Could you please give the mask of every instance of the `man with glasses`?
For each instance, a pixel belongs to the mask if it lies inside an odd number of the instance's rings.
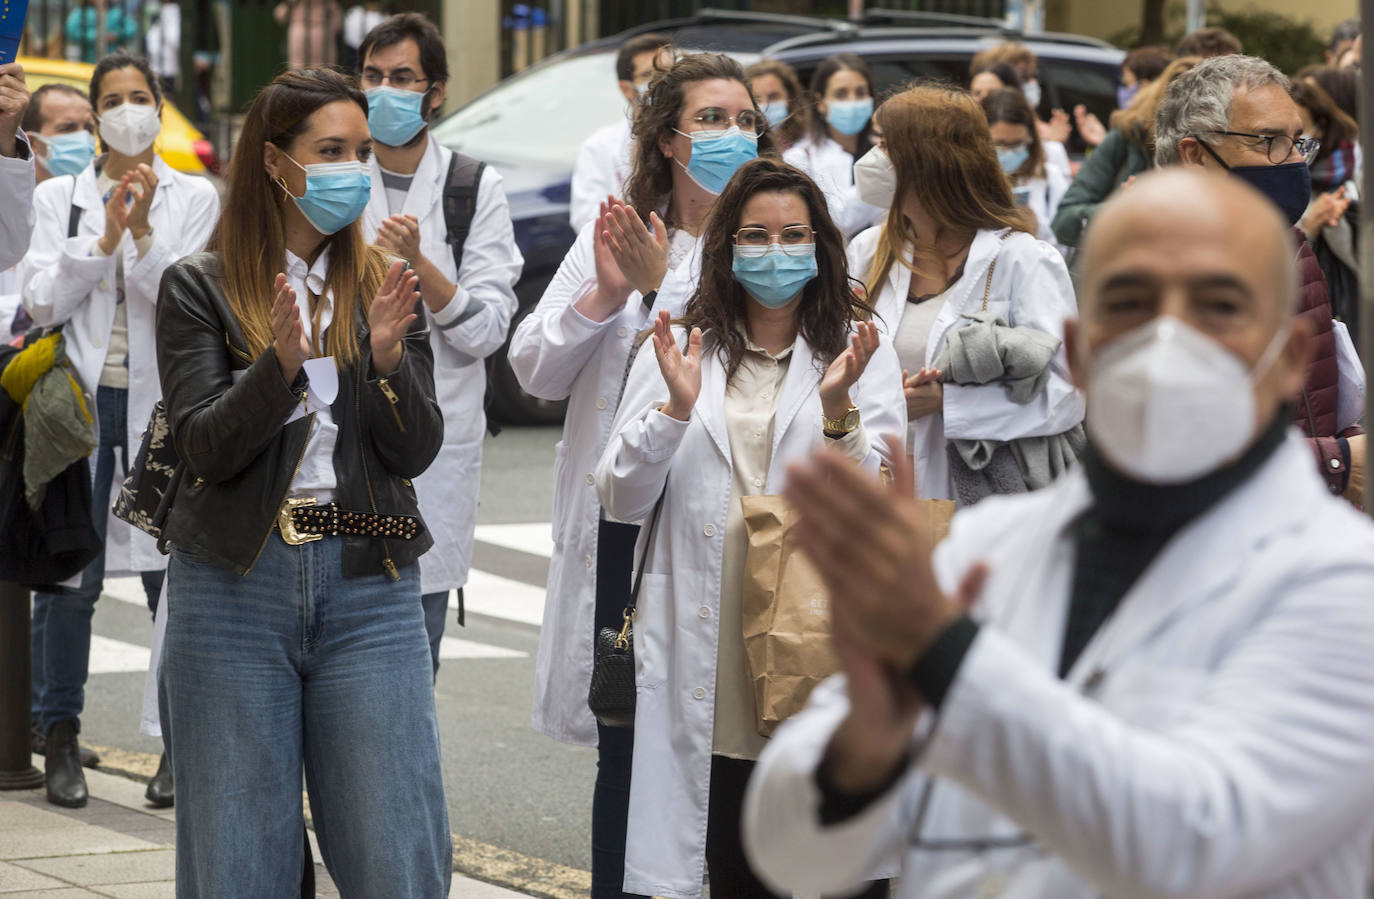
[[[1308,163],[1316,157],[1318,141],[1302,137],[1303,123],[1297,104],[1289,97],[1290,80],[1266,61],[1240,54],[1210,58],[1171,83],[1157,113],[1156,166],[1183,165],[1231,175],[1247,182],[1274,203],[1290,226],[1296,226],[1307,209],[1311,190]],[[1294,423],[1306,434],[1328,488],[1358,503],[1363,499],[1366,437],[1357,423],[1362,399],[1349,387],[1342,391],[1341,371],[1364,371],[1341,324],[1334,324],[1322,270],[1302,231],[1291,228],[1301,279],[1300,317],[1308,321],[1316,336],[1315,352],[1302,393],[1294,399]]]
[[[436,543],[420,560],[424,612],[435,674],[451,590],[458,589],[459,622],[473,545],[485,418],[484,403],[487,375],[483,360],[502,346],[518,304],[513,290],[523,265],[500,175],[491,167],[439,146],[429,127],[443,105],[448,72],[445,47],[436,26],[419,13],[403,13],[387,19],[369,32],[360,46],[361,81],[369,102],[369,126],[374,143],[370,169],[372,193],[363,218],[364,235],[409,263],[419,276],[434,355],[437,398],[443,412],[446,433],[439,456],[415,485],[422,516]]]

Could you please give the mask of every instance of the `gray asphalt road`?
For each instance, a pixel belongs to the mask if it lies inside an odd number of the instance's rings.
[[[538,629],[530,625],[470,615],[466,629],[459,629],[451,617],[446,635],[523,654],[516,658],[461,658],[442,661],[435,693],[442,730],[445,775],[452,827],[458,836],[578,870],[589,869],[589,829],[591,788],[595,773],[594,750],[566,746],[532,732],[529,723]],[[558,429],[510,429],[487,441],[479,525],[549,521],[552,461]],[[140,672],[93,674],[87,688],[83,740],[143,754],[158,752],[159,742],[137,733],[144,678]],[[145,608],[106,596],[98,605],[93,630],[98,636],[137,647],[149,646],[152,628]],[[484,543],[477,546],[474,566],[490,574],[542,588],[548,561],[535,553]],[[395,734],[397,745],[403,744],[407,735]]]

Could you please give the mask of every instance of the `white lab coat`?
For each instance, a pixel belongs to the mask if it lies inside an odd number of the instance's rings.
[[[694,290],[699,274],[699,245],[664,279],[650,312],[645,310],[640,293],[633,292],[621,310],[600,323],[590,321],[572,306],[596,286],[591,224],[583,228],[537,306],[521,321],[511,341],[508,359],[523,389],[535,396],[550,400],[569,399],[562,436],[555,449],[552,527],[554,544],[536,666],[533,725],[536,730],[565,742],[593,746],[598,742],[595,720],[587,706],[593,652],[596,566],[600,504],[596,494],[594,471],[610,435],[631,349],[661,308],[677,316]]]
[[[1068,187],[1069,182],[1058,168],[1046,164],[1044,177],[1031,177],[1021,180],[1018,186],[1029,188],[1028,209],[1036,216],[1037,226],[1036,237],[1059,250],[1062,255],[1067,248],[1058,241],[1050,226],[1062,198]]]
[[[821,189],[826,198],[827,208],[836,225],[847,237],[881,222],[888,210],[862,203],[858,198],[853,173],[855,158],[836,141],[828,136],[818,142],[810,135],[806,135],[781,155],[784,161],[800,169],[811,177]]]
[[[600,204],[610,195],[624,200],[622,188],[632,169],[632,147],[631,120],[627,112],[625,117],[592,133],[584,142],[580,148],[571,178],[569,220],[574,230],[579,231],[597,216]]]
[[[35,220],[33,200],[36,180],[35,166],[31,147],[24,132],[19,130],[16,136],[24,151],[21,158],[0,155],[0,196],[5,199],[0,205],[0,270],[10,269],[22,259],[29,247]]]
[[[16,314],[22,303],[23,268],[22,261],[7,269],[0,271],[0,344],[9,343],[11,336],[10,329]]]
[[[848,706],[842,677],[819,687],[808,709],[781,728],[761,760],[745,804],[745,838],[757,871],[776,888],[815,893],[859,882],[873,857],[904,854],[900,897],[936,899],[982,895],[1045,899],[1152,897],[1305,899],[1366,896],[1374,825],[1374,645],[1374,531],[1367,520],[1327,491],[1313,470],[1310,449],[1293,433],[1257,473],[1172,538],[1084,650],[1065,680],[1055,677],[1075,569],[1071,523],[1092,501],[1085,477],[1074,471],[1043,492],[987,500],[958,516],[935,558],[939,582],[950,593],[973,562],[986,559],[992,570],[974,614],[985,622],[949,689],[932,732],[930,714],[918,725],[912,766],[895,787],[862,814],[831,828],[819,827],[815,767]],[[922,839],[1031,835],[1037,846],[976,852],[915,850],[909,843],[926,777],[935,778]]]
[[[997,259],[987,306],[1012,326],[1032,326],[1062,339],[1064,321],[1077,315],[1074,291],[1062,256],[1048,245],[1020,232],[1001,241],[999,231],[979,230],[966,259],[963,278],[953,287],[934,323],[927,342],[925,366],[930,368],[947,342],[948,334],[962,325],[961,317],[981,312],[990,265]],[[988,439],[1002,441],[1063,433],[1084,420],[1084,400],[1071,381],[1062,345],[1052,361],[1049,380],[1040,396],[1026,406],[1012,402],[1003,386],[943,384],[943,413],[925,416],[915,422],[912,449],[919,496],[929,499],[954,499],[945,442],[952,439]],[[886,337],[894,336],[906,309],[911,273],[905,266],[893,263],[885,283],[869,295],[877,313],[875,322]],[[882,228],[874,227],[855,237],[848,250],[850,272],[863,279],[869,272]]]
[[[1046,168],[1056,170],[1062,177],[1066,184],[1073,179],[1073,171],[1070,159],[1066,148],[1062,142],[1054,141],[1042,141],[1042,147],[1044,151]]]
[[[458,287],[449,303],[436,314],[426,310],[433,353],[436,396],[444,417],[444,440],[437,458],[414,483],[421,515],[436,544],[420,558],[421,588],[426,594],[464,587],[469,573],[477,511],[485,420],[483,405],[486,383],[485,359],[503,345],[518,305],[513,288],[523,267],[500,174],[491,165],[484,168],[478,188],[476,210],[463,251],[462,272],[456,272],[443,212],[442,193],[452,153],[430,137],[401,211],[418,219],[421,236],[421,253]],[[366,240],[373,241],[382,222],[392,214],[375,154],[369,163],[373,193],[361,219]]]
[[[725,419],[726,371],[722,356],[708,343],[703,354],[701,392],[689,422],[679,422],[656,410],[670,398],[653,352],[647,350],[636,358],[610,440],[597,470],[598,492],[609,514],[627,521],[646,521],[661,494],[665,498],[643,577],[634,632],[637,698],[624,888],[627,893],[688,899],[699,897],[706,847],[724,539],[732,487],[732,463]],[[819,384],[826,369],[799,334],[778,398],[773,429],[773,443],[764,494],[781,494],[788,464],[805,459],[824,442]],[[905,415],[896,353],[883,342],[851,393],[870,443],[864,466],[876,475],[881,462],[889,461],[883,436],[905,434]],[[685,333],[676,329],[679,345],[685,344]]]
[[[35,192],[37,219],[32,246],[24,260],[24,304],[37,326],[64,324],[65,349],[94,419],[98,422],[95,399],[116,311],[116,258],[92,255],[106,223],[94,163],[77,175],[48,178]],[[155,344],[155,314],[161,275],[175,261],[203,250],[219,216],[219,196],[209,180],[178,173],[156,155],[151,166],[159,181],[149,215],[154,245],[139,260],[133,239],[126,234],[116,251],[123,254],[128,340],[129,395],[126,425],[131,462],[161,391]],[[153,538],[110,516],[105,565],[107,575],[163,569],[167,563]],[[82,208],[77,237],[67,238],[72,205]],[[95,497],[97,506],[108,498]],[[122,480],[116,468],[116,486]]]

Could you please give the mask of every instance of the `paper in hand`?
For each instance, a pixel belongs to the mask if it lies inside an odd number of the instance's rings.
[[[20,42],[23,36],[29,0],[0,0],[0,65],[16,62]]]

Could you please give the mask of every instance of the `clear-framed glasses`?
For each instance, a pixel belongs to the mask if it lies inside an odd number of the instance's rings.
[[[1303,161],[1307,162],[1314,158],[1320,147],[1320,141],[1315,138],[1304,137],[1294,138],[1284,134],[1268,135],[1229,131],[1208,131],[1200,133],[1242,137],[1266,144],[1266,155],[1271,164],[1281,164],[1287,161],[1293,150],[1297,150]]]
[[[691,121],[696,123],[698,131],[725,131],[733,124],[738,126],[742,132],[760,134],[766,126],[766,120],[762,114],[753,110],[743,110],[731,117],[722,107],[710,107],[700,111],[697,115],[690,117]]]
[[[426,78],[417,77],[413,71],[407,68],[396,70],[390,73],[384,73],[377,69],[369,67],[363,70],[361,80],[365,87],[372,88],[387,84],[398,89],[406,90],[416,84],[430,80]]]
[[[768,252],[772,245],[777,244],[785,254],[795,256],[804,256],[814,251],[814,232],[811,227],[804,225],[789,225],[776,234],[763,227],[747,227],[739,229],[734,236],[735,247],[745,256],[761,256]]]

